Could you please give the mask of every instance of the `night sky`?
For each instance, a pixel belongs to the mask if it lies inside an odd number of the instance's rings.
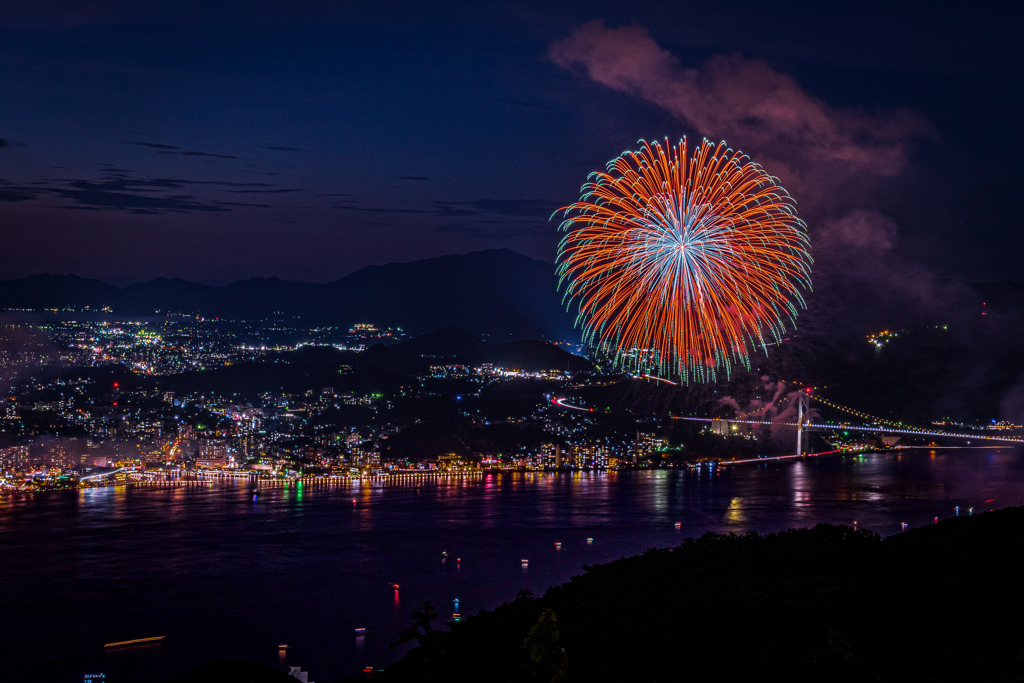
[[[641,139],[677,139],[683,135],[726,140],[778,175],[796,199],[811,233],[817,274],[983,280],[1017,279],[1024,250],[1019,214],[1024,60],[1020,58],[1021,12],[975,3],[952,10],[935,4],[666,2],[662,3],[363,3],[156,2],[7,0],[0,16],[0,223],[3,279],[45,272],[75,273],[119,284],[170,276],[217,284],[257,276],[312,281],[331,281],[366,265],[502,247],[553,263],[558,234],[550,212],[576,199],[587,174]]]

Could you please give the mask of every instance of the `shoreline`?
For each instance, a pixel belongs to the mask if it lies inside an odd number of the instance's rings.
[[[907,446],[893,449],[844,451],[840,450],[811,453],[729,460],[689,462],[677,467],[655,468],[628,467],[613,469],[492,469],[465,471],[435,471],[384,473],[353,476],[348,474],[312,475],[289,477],[268,477],[255,473],[236,473],[221,471],[189,471],[187,475],[168,479],[141,480],[43,490],[0,489],[0,501],[9,496],[66,493],[75,493],[93,489],[130,488],[163,490],[168,489],[210,487],[218,483],[242,483],[253,486],[256,496],[262,488],[280,488],[295,485],[360,485],[386,483],[428,483],[454,479],[476,479],[489,476],[516,475],[584,475],[666,471],[697,471],[745,465],[753,465],[812,459],[853,456],[898,454],[902,451],[917,450],[1017,450],[1014,446]]]

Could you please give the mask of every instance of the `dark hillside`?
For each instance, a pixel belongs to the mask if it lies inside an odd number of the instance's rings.
[[[45,273],[9,281],[0,282],[0,308],[54,308],[91,306],[97,309],[113,303],[118,292],[117,288],[97,280],[83,278],[72,275],[53,275]]]
[[[351,372],[340,372],[338,365],[325,363],[246,363],[203,372],[191,372],[159,378],[158,383],[161,389],[174,391],[179,394],[204,393],[227,395],[255,396],[266,392],[296,394],[311,391],[318,393],[324,388],[331,387],[336,392],[354,391],[362,393],[388,391],[409,381],[406,376],[383,369],[373,367],[359,368]]]
[[[593,364],[586,359],[567,352],[553,345],[533,340],[523,340],[499,345],[489,350],[485,356],[487,361],[499,366],[533,372],[547,370],[580,371],[593,370]]]
[[[464,358],[469,359],[478,357],[488,349],[488,345],[479,338],[457,327],[448,327],[437,330],[400,344],[395,345],[395,348],[411,354],[423,356]]]
[[[1016,541],[1024,529],[1024,507],[953,519],[884,539],[868,531],[828,525],[767,535],[725,536],[709,534],[672,549],[656,550],[594,568],[536,599],[526,595],[491,612],[484,611],[444,633],[434,632],[420,638],[421,645],[374,679],[382,681],[583,681],[770,680],[817,681],[1016,681],[1024,674],[1024,631],[1019,618],[1024,600],[1018,581],[1024,546]]]

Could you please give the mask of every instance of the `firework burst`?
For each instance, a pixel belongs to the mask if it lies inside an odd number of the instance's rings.
[[[779,341],[805,303],[801,292],[810,289],[810,259],[805,224],[798,218],[793,200],[777,180],[741,153],[705,140],[690,151],[685,138],[676,145],[642,142],[639,151],[627,151],[609,163],[606,172],[591,173],[579,201],[559,211],[565,218],[560,227],[565,233],[558,250],[558,272],[565,289],[565,300],[578,306],[577,322],[589,344],[611,355],[617,365],[639,372],[656,372],[690,381],[713,381],[721,370],[728,376],[736,362],[748,367],[751,350]]]

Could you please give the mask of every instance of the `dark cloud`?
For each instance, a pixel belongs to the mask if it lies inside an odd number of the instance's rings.
[[[292,193],[301,191],[301,188],[284,188],[280,189],[256,189],[234,190],[228,190],[225,192],[240,194],[275,194]]]
[[[122,144],[135,145],[154,149],[171,150],[181,150],[182,148],[177,146],[164,144],[139,141],[127,141]]]
[[[187,195],[159,196],[152,196],[133,193],[109,191],[103,184],[83,182],[71,183],[71,188],[54,188],[49,191],[59,197],[69,200],[78,206],[99,209],[125,210],[134,213],[146,213],[153,214],[165,212],[189,213],[194,212],[218,212],[230,210],[219,204],[200,201],[196,197]]]
[[[35,199],[39,193],[38,189],[11,185],[9,180],[0,179],[0,202],[21,202]]]
[[[345,205],[340,202],[335,202],[334,208],[358,212],[381,213],[406,214],[427,214],[433,212],[423,209],[399,208],[363,207],[359,206]]]
[[[0,202],[20,202],[30,200],[36,198],[36,195],[15,189],[0,188]]]
[[[429,179],[428,177],[420,176],[402,176],[399,178],[403,180],[420,181],[428,181]]]
[[[507,200],[485,199],[480,199],[471,201],[455,202],[434,202],[441,210],[441,215],[470,215],[477,212],[516,217],[542,217],[546,220],[555,211],[561,207],[557,204],[544,199],[515,199]],[[455,209],[451,207],[470,207],[476,211],[462,209]]]
[[[215,180],[213,181],[195,181],[176,179],[172,179],[177,182],[183,185],[210,185],[227,187],[252,188],[272,188],[276,186],[272,183],[250,182],[246,183],[240,182]]]
[[[299,148],[284,146],[262,145],[261,148],[264,149],[276,151],[291,152],[303,151]]]
[[[194,185],[203,186],[212,186],[232,188],[274,188],[274,184],[266,183],[247,183],[217,180],[199,181],[176,178],[133,178],[126,175],[130,171],[119,171],[117,172],[108,172],[104,177],[97,181],[85,179],[57,179],[53,181],[39,181],[43,184],[52,184],[52,182],[61,182],[74,186],[78,184],[93,184],[107,190],[137,192],[153,190],[172,190]]]
[[[189,182],[170,178],[129,178],[126,173],[110,173],[100,180],[96,181],[81,179],[58,179],[57,183],[62,182],[74,187],[84,188],[92,186],[105,191],[126,192],[140,192],[156,190],[170,190],[183,188]]]
[[[0,148],[6,148],[11,146],[11,142],[4,138],[0,138]]]
[[[227,207],[243,207],[266,208],[271,208],[271,205],[267,204],[248,203],[242,202],[232,202],[229,201],[225,202],[218,202],[216,206]]]
[[[225,159],[240,159],[241,157],[229,155],[202,152],[192,151],[183,151],[179,153],[184,156],[192,156],[207,157]]]
[[[361,206],[351,195],[340,194],[336,195],[319,195],[344,197],[332,203],[333,208],[356,212],[391,214],[431,214],[444,218],[463,218],[485,214],[506,217],[505,220],[491,221],[499,224],[508,225],[508,219],[541,219],[537,223],[547,226],[550,215],[560,206],[544,199],[513,199],[507,200],[483,199],[464,201],[434,201],[430,208],[402,208],[367,206]],[[468,232],[463,223],[455,222],[442,224],[448,228],[437,227],[441,231],[459,231]],[[483,230],[473,230],[479,234]],[[463,226],[454,228],[450,226]],[[486,221],[477,220],[481,223]]]
[[[170,154],[186,156],[215,158],[236,160],[242,158],[237,156],[204,152],[187,150],[179,146],[141,141],[126,141],[125,144],[140,146],[156,150],[159,154]]]
[[[271,194],[301,191],[296,188],[280,188],[268,183],[245,183],[232,181],[210,180],[195,181],[178,178],[148,178],[132,177],[127,169],[104,169],[103,175],[98,179],[63,178],[34,181],[35,187],[14,186],[5,180],[0,180],[0,201],[16,202],[57,197],[72,203],[61,208],[99,211],[103,210],[124,211],[135,214],[183,213],[202,212],[208,213],[229,211],[236,207],[269,208],[268,204],[249,203],[205,198],[180,191],[192,187],[201,187],[232,194]]]

